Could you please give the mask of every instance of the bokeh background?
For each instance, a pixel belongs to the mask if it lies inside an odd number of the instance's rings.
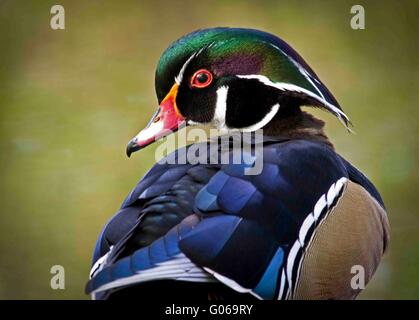
[[[327,121],[327,131],[339,152],[368,175],[379,189],[387,205],[392,231],[391,247],[374,279],[359,298],[386,299],[419,299],[419,174],[416,166],[419,160],[418,128],[419,75],[418,56],[419,38],[418,1],[211,1],[30,1],[0,0],[0,299],[87,299],[84,290],[95,240],[106,221],[117,209],[128,192],[154,162],[154,145],[128,159],[125,155],[125,146],[128,140],[146,124],[156,107],[154,91],[154,69],[161,53],[173,40],[195,29],[216,26],[236,26],[258,28],[278,35],[287,41],[305,58],[337,98],[354,123],[356,134],[350,135],[333,117],[321,112],[314,113]],[[351,30],[350,25],[350,7],[355,4],[363,4],[366,12],[366,30]],[[58,3],[65,7],[66,30],[51,30],[50,25],[50,7]],[[64,266],[66,274],[65,290],[51,290],[50,285],[50,267],[57,264]]]

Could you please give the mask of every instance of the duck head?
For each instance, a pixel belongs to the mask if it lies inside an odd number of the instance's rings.
[[[128,155],[179,129],[183,125],[206,124],[218,129],[222,132],[239,131],[255,131],[264,127],[274,119],[294,111],[299,111],[301,105],[318,107],[332,113],[348,128],[349,120],[331,93],[299,54],[280,38],[268,33],[252,29],[230,28],[213,28],[196,31],[181,38],[169,46],[161,56],[155,73],[155,86],[159,107],[147,126],[128,143],[127,150]]]

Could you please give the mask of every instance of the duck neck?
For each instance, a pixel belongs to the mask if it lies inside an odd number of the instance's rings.
[[[321,120],[304,111],[299,108],[294,108],[280,113],[270,122],[263,128],[264,132],[264,135],[286,137],[292,139],[309,139],[318,141],[324,143],[334,149],[333,145],[325,134],[324,129],[325,123]]]

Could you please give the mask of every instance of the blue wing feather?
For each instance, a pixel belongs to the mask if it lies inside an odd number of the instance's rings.
[[[109,285],[118,280],[125,279],[138,275],[145,271],[155,268],[160,264],[170,261],[175,258],[181,253],[179,246],[179,240],[192,230],[199,220],[196,216],[189,216],[179,224],[173,228],[165,235],[148,246],[138,250],[131,255],[127,257],[120,259],[114,263],[106,266],[101,270],[95,274],[93,278],[89,281],[86,287],[86,291],[90,293],[101,288],[103,285]],[[140,278],[133,280],[133,283],[147,281]],[[126,282],[124,285],[128,285]]]
[[[244,170],[248,165],[233,164],[220,166],[160,165],[154,166],[138,184],[124,202],[121,210],[112,220],[99,239],[95,250],[94,261],[109,248],[109,243],[115,243],[124,237],[129,239],[135,236],[135,226],[138,222],[140,214],[146,214],[153,209],[141,207],[145,199],[154,208],[168,208],[172,206],[174,210],[190,210],[191,215],[151,244],[137,250],[128,256],[117,259],[106,266],[89,282],[87,288],[89,292],[109,283],[151,270],[164,262],[175,261],[179,254],[183,254],[194,264],[212,271],[251,291],[260,298],[273,299],[278,291],[280,271],[286,259],[292,244],[298,237],[299,229],[306,216],[311,212],[319,198],[340,178],[349,176],[356,182],[368,187],[370,183],[365,177],[328,147],[320,143],[307,140],[297,140],[277,142],[270,139],[263,150],[263,169],[260,175],[245,175]],[[185,203],[186,207],[173,205],[173,196],[169,195],[186,173],[204,186],[193,196],[184,199],[194,199],[193,203]],[[378,192],[372,186],[367,189],[381,203]],[[157,215],[154,223],[160,223]]]
[[[196,229],[182,239],[180,245],[182,250],[193,262],[206,267],[234,281],[243,287],[266,292],[260,288],[265,287],[262,278],[270,263],[282,245],[281,251],[289,250],[289,245],[297,238],[300,224],[313,209],[317,201],[339,178],[347,176],[346,168],[333,151],[316,142],[302,140],[282,143],[280,147],[265,148],[263,169],[260,175],[240,175],[236,165],[226,165],[214,176],[195,198],[195,205],[201,212],[203,219]],[[234,232],[224,230],[231,221],[240,221],[235,227]],[[214,208],[214,202],[224,215],[214,217],[211,213]],[[276,265],[280,266],[282,259],[276,258]],[[222,231],[222,236],[216,231]]]

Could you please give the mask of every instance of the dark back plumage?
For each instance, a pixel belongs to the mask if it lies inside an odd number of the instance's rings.
[[[307,242],[315,233],[316,228],[338,202],[344,193],[344,181],[355,183],[365,189],[370,196],[383,206],[380,196],[368,179],[325,144],[308,139],[292,139],[277,137],[265,137],[263,153],[263,170],[260,175],[244,175],[244,165],[201,165],[197,164],[171,165],[156,164],[142,179],[125,200],[120,210],[107,225],[98,241],[93,262],[108,253],[107,259],[87,285],[87,292],[102,292],[96,297],[108,297],[122,288],[155,280],[182,279],[190,281],[195,278],[200,289],[205,282],[211,283],[215,279],[203,273],[201,267],[218,277],[222,276],[238,285],[232,289],[248,288],[248,292],[265,299],[286,298],[292,296],[298,282],[298,269],[306,248],[303,243],[296,254],[291,251],[301,235],[301,231],[308,214],[315,212],[320,199],[327,196],[332,187],[340,183],[340,187],[318,212],[316,221],[306,232],[305,238]],[[176,275],[176,270],[167,271],[164,267],[159,275],[158,267],[177,260],[186,269]],[[118,284],[121,279],[131,278],[133,282]],[[173,160],[182,149],[168,156]],[[209,284],[209,288],[217,292],[217,288]],[[146,273],[154,270],[150,279]],[[138,276],[134,278],[143,272],[145,277]]]

